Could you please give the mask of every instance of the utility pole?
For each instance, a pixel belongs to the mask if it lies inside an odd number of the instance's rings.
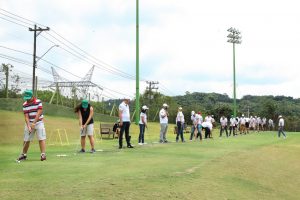
[[[155,86],[160,83],[158,81],[154,82],[156,81],[147,81],[145,82],[150,85],[145,89],[149,90],[148,96],[149,100],[149,106],[151,104],[152,94],[152,90],[155,89],[157,90],[159,88]]]
[[[35,95],[33,95],[37,98],[38,97],[37,92],[38,78],[39,77],[35,76]]]
[[[35,80],[36,74],[35,76],[36,60],[36,39],[39,34],[43,31],[48,31],[51,29],[48,27],[44,29],[39,27],[38,28],[36,24],[35,23],[34,28],[35,29],[29,28],[29,31],[34,31],[34,41],[33,58],[33,72],[32,87],[32,91],[34,95],[35,92]]]

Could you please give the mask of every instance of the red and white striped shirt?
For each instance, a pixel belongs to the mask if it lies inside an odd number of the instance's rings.
[[[23,103],[23,110],[24,114],[28,114],[30,123],[34,122],[34,120],[36,117],[38,110],[42,110],[42,104],[41,100],[34,98],[33,102],[29,103],[27,101]],[[43,112],[39,117],[38,121],[35,123],[41,122],[43,119]]]

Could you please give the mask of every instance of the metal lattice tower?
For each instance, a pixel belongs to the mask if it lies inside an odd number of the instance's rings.
[[[92,83],[91,80],[93,74],[94,68],[96,66],[93,66],[88,72],[85,76],[85,77],[82,78],[82,82],[87,83]],[[88,90],[90,86],[91,88],[91,85],[87,84],[85,84],[81,86],[80,89],[81,93],[84,94],[85,94],[85,98],[87,98]]]
[[[74,106],[77,99],[89,99],[90,97],[90,89],[94,89],[96,90],[92,92],[97,96],[99,96],[98,92],[99,93],[102,94],[103,88],[92,82],[91,81],[94,69],[94,65],[88,72],[85,77],[83,77],[81,81],[66,81],[61,77],[59,75],[52,66],[52,72],[54,81],[49,87],[51,88],[56,87],[55,92],[52,97],[50,101],[51,104],[54,97],[56,93],[57,95],[57,102],[58,104],[58,99],[60,95],[60,93],[63,89],[65,94],[67,93],[71,95],[74,100]]]

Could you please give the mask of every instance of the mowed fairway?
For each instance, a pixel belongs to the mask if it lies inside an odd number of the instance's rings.
[[[289,133],[286,140],[277,138],[275,132],[253,133],[249,135],[218,139],[218,129],[214,133],[214,139],[201,142],[189,142],[185,133],[186,143],[150,144],[148,143],[158,141],[159,131],[159,124],[155,123],[150,124],[146,137],[147,145],[141,147],[137,146],[138,126],[132,124],[131,129],[132,141],[136,148],[117,150],[117,140],[107,139],[97,140],[96,149],[104,150],[93,154],[88,153],[80,154],[74,154],[79,141],[78,124],[77,119],[58,118],[45,116],[45,120],[48,138],[52,129],[66,128],[69,135],[70,145],[47,145],[47,161],[40,162],[38,143],[35,139],[29,150],[28,160],[18,164],[14,161],[20,153],[22,147],[23,129],[24,120],[21,112],[0,111],[0,194],[1,200],[8,199],[127,199],[278,199],[299,199],[300,195],[300,133]],[[168,139],[174,142],[173,125],[169,125]],[[58,157],[59,154],[66,154],[66,157]],[[100,126],[98,121],[94,127]]]

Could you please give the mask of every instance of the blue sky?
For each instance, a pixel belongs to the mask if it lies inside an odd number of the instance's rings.
[[[298,69],[300,65],[299,57],[300,47],[300,14],[298,10],[298,2],[294,0],[278,1],[260,0],[246,1],[230,0],[226,1],[218,0],[205,1],[193,0],[140,0],[140,75],[142,79],[158,81],[162,84],[159,91],[167,95],[183,95],[185,91],[196,92],[211,92],[226,93],[232,97],[233,86],[232,79],[232,44],[226,42],[228,33],[227,29],[232,26],[238,28],[242,33],[242,44],[236,46],[236,61],[237,95],[240,99],[244,95],[284,95],[299,98],[298,88],[300,81],[297,77]],[[98,59],[107,63],[106,68],[114,67],[128,74],[135,75],[135,1],[121,0],[91,0],[87,1],[57,0],[24,0],[21,5],[18,0],[0,0],[0,8],[47,26],[51,29],[48,33],[43,33],[38,38],[38,44],[37,55],[41,55],[54,44],[44,38],[48,38],[60,46],[51,50],[44,58],[52,63],[82,78],[93,65],[77,58],[66,51],[70,49],[62,43],[55,40],[52,36],[58,37],[57,33]],[[0,45],[6,47],[32,53],[33,34],[25,28],[6,21],[0,18]],[[107,97],[122,97],[124,93],[134,96],[135,90],[135,81],[118,76],[96,67],[92,81],[109,89],[102,92]],[[41,79],[52,81],[51,74],[44,72],[51,69],[51,64],[39,61],[39,65],[45,70],[36,72]],[[11,63],[30,80],[31,69],[27,66],[0,58],[2,63]],[[0,48],[0,54],[21,58],[32,63],[32,57]],[[57,68],[57,72],[69,80],[79,80],[79,79]],[[141,80],[140,92],[144,91],[147,85]],[[5,12],[0,9],[0,16],[4,17]],[[30,81],[24,87],[31,88]],[[123,94],[115,93],[111,91],[118,91]]]

